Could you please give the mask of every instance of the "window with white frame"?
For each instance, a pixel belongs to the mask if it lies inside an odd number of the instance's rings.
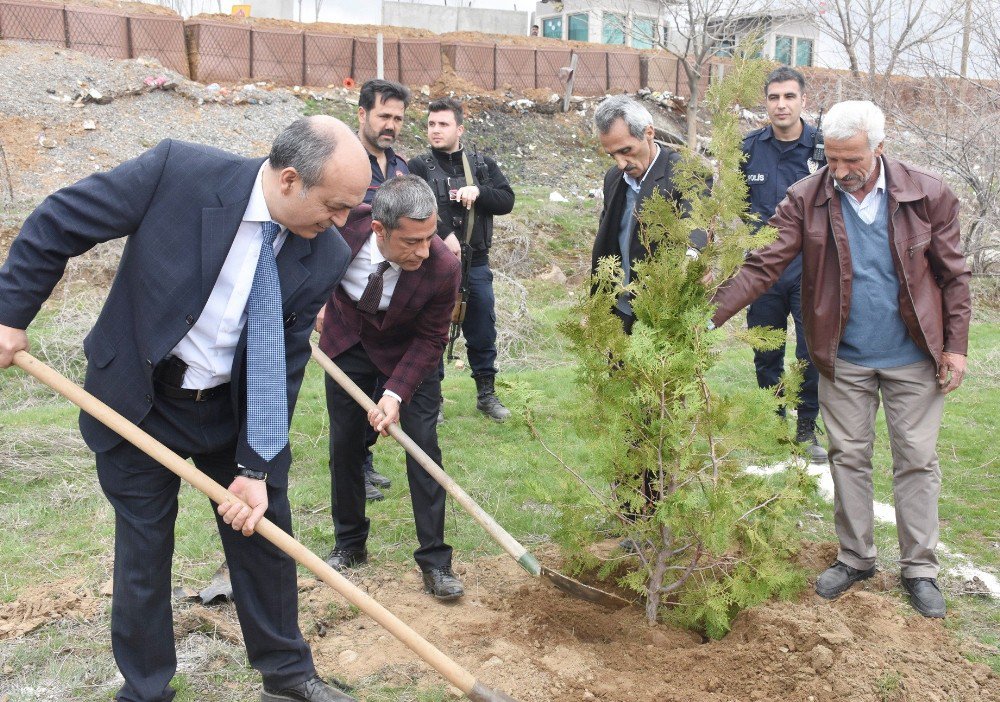
[[[625,16],[621,14],[609,12],[603,12],[602,37],[602,43],[606,44],[625,45]]]
[[[794,66],[812,66],[814,59],[814,39],[784,35],[777,35],[775,39],[774,60],[785,65]]]
[[[589,25],[587,12],[568,15],[568,40],[589,41]]]
[[[563,20],[561,16],[555,16],[557,17],[544,18],[542,21],[542,36],[550,38],[561,39],[563,38]]]
[[[658,42],[659,38],[656,34],[656,25],[655,18],[649,17],[635,16],[632,21],[631,42],[632,47],[639,49],[651,49]]]

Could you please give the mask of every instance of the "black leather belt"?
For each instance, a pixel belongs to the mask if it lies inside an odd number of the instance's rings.
[[[160,381],[155,381],[154,386],[157,393],[166,397],[174,399],[179,399],[192,400],[196,402],[202,402],[210,400],[228,393],[230,388],[231,383],[228,382],[208,389],[190,389],[174,387],[166,384]]]

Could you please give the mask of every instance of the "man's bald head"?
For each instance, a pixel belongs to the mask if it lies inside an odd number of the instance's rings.
[[[309,188],[321,182],[325,164],[337,150],[340,145],[356,156],[364,157],[364,151],[353,132],[341,120],[325,115],[299,118],[283,130],[274,141],[269,157],[270,168],[280,171],[286,168],[294,168],[301,179],[304,187]],[[351,154],[343,154],[349,158]]]
[[[370,167],[366,151],[352,130],[339,120],[328,115],[299,118],[286,128],[275,140],[268,159],[270,171],[265,178],[265,198],[272,217],[299,235],[310,237],[333,225],[342,226],[349,210],[362,202],[370,180]]]

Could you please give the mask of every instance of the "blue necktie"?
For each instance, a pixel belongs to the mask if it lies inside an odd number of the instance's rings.
[[[281,226],[269,221],[262,224],[263,241],[248,300],[247,341],[247,433],[249,446],[265,460],[270,462],[288,443],[288,411],[286,385],[286,366],[280,285],[273,245]]]

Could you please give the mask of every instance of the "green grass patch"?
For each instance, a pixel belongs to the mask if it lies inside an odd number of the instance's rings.
[[[32,391],[26,407],[3,412],[0,440],[0,553],[4,553],[0,601],[12,601],[32,585],[80,576],[96,591],[111,575],[114,516],[98,487],[92,456],[76,437],[76,411],[63,401],[47,399],[46,390]],[[544,496],[563,490],[572,478],[536,443],[518,420],[496,425],[475,410],[475,387],[467,372],[449,368],[444,384],[446,422],[440,428],[444,468],[507,530],[530,549],[549,542],[559,526],[559,516]],[[944,481],[941,505],[941,541],[973,558],[980,567],[996,567],[1000,537],[1000,510],[997,506],[995,444],[998,394],[983,364],[1000,340],[1000,324],[980,321],[973,326],[969,377],[948,400],[939,443]],[[572,466],[589,474],[601,434],[578,426],[575,409],[588,398],[575,384],[575,370],[554,325],[569,313],[572,296],[582,294],[582,288],[527,280],[530,312],[538,327],[530,369],[505,368],[500,378],[515,387],[501,389],[501,397],[513,404],[530,388],[536,422],[550,448]],[[56,680],[53,689],[76,689],[72,699],[107,699],[113,670],[106,616],[95,626],[51,625],[0,648],[0,664],[26,673],[0,685],[0,695],[34,679]],[[310,363],[292,428],[294,455],[290,493],[297,537],[323,557],[333,545],[328,464],[328,424],[321,368]],[[394,482],[383,501],[367,507],[373,522],[370,549],[374,566],[410,567],[416,543],[402,450],[390,439],[381,439],[375,448],[377,468]],[[174,567],[175,585],[203,586],[223,558],[209,501],[191,488],[181,488]],[[179,700],[243,700],[259,682],[239,651],[231,647],[208,656],[208,669],[178,677]],[[997,651],[1000,608],[996,600],[948,594],[953,615],[946,622],[957,635],[979,643],[967,656],[1000,670]],[[461,564],[502,550],[450,499],[445,533]],[[736,389],[754,387],[752,352],[734,342],[726,344],[709,381]],[[444,687],[421,690],[391,686],[375,679],[359,681],[359,695],[368,700],[438,702],[448,697]],[[803,539],[833,539],[831,507],[818,499],[802,510]],[[889,500],[889,466],[884,424],[880,419],[877,452],[876,499]],[[875,535],[885,569],[892,569],[896,538],[894,528],[880,525]],[[0,395],[7,392],[19,371],[0,372]],[[31,332],[36,339],[48,333],[44,317]],[[59,663],[65,650],[82,664]],[[330,612],[331,620],[345,617],[343,612]]]

